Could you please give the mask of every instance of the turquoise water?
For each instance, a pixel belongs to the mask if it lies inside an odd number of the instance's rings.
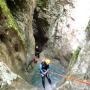
[[[34,73],[31,83],[32,81],[32,84],[38,87],[42,87],[42,84],[40,75],[39,71],[40,73],[39,68],[39,64],[37,64],[34,69]],[[52,63],[50,66],[50,70],[53,72],[60,74],[65,74],[66,71],[65,71],[64,67],[59,64],[53,65]],[[59,80],[63,80],[63,78],[56,74],[50,74],[52,73],[49,74],[52,82],[52,84],[56,84],[57,83],[61,81]],[[45,82],[47,80],[46,78]]]

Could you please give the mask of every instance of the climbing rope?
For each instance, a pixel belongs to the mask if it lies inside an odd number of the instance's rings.
[[[80,83],[86,84],[86,85],[90,86],[90,82],[89,82],[86,80],[82,80],[72,76],[64,76],[66,75],[55,73],[57,72],[50,71],[50,73],[55,74],[67,80],[72,80],[76,81]]]
[[[76,81],[76,82],[85,84],[89,86],[90,86],[90,82],[86,80],[78,79],[77,77],[71,76],[72,75],[66,76],[66,75],[55,72],[55,69],[53,72],[51,69],[49,73],[57,75],[67,80],[69,80]],[[36,72],[39,72],[39,68],[35,70],[35,74],[36,76]],[[36,71],[36,70],[37,70],[38,71]],[[35,80],[35,77],[34,78]]]

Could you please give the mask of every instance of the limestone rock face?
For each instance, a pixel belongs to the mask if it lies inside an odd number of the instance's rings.
[[[50,56],[55,58],[56,56],[59,60],[60,58],[61,63],[62,63],[67,66],[72,56],[72,54],[78,47],[82,48],[82,45],[86,43],[84,43],[85,41],[86,35],[85,30],[88,24],[90,14],[89,11],[90,8],[88,3],[90,2],[87,0],[88,1],[74,0],[50,0],[47,2],[47,6],[46,9],[43,9],[47,11],[46,12],[42,14],[42,13],[41,11],[39,16],[40,16],[44,17],[49,24],[50,25],[49,27],[49,31],[48,29],[47,34],[46,36],[48,37],[47,48],[48,46],[47,50],[46,47],[44,52],[45,52]],[[83,14],[82,10],[84,10],[87,15],[85,14]],[[83,5],[87,6],[84,9]]]
[[[90,80],[90,74],[89,70],[90,64],[89,65],[90,59],[89,61],[90,55],[90,26],[90,22],[88,26],[88,24],[90,17],[90,0],[50,0],[42,2],[42,0],[34,1],[36,0],[0,0],[0,67],[0,85],[1,85],[0,89],[5,90],[37,90],[37,88],[34,88],[31,84],[30,80],[32,79],[33,73],[33,72],[29,73],[25,72],[25,69],[31,59],[32,54],[36,53],[35,52],[35,44],[40,46],[42,51],[41,56],[45,55],[47,57],[54,60],[59,60],[61,64],[69,68],[72,71],[67,72],[72,76],[74,76],[80,79],[89,80]],[[61,90],[89,90],[90,88],[85,84],[79,84],[74,81],[70,80],[66,81],[61,87],[57,87],[56,89]],[[26,79],[30,84],[30,85],[25,81]],[[36,5],[37,2],[37,7]]]
[[[90,84],[85,84],[86,81],[86,83],[90,83],[90,70],[89,72],[90,64],[90,40],[88,39],[89,37],[90,23],[90,21],[86,30],[87,34],[86,37],[87,35],[86,39],[86,43],[85,43],[83,47],[82,45],[82,50],[80,51],[79,56],[76,63],[75,63],[70,72],[70,76],[73,77],[74,77],[80,81],[81,79],[82,82],[79,82],[75,80],[67,80],[69,81],[66,80],[65,84],[64,84],[57,90],[69,90],[67,89],[72,90],[78,90],[76,89],[81,90],[90,90]],[[84,83],[82,83],[83,81]]]
[[[90,47],[90,43],[87,43],[83,48],[80,53],[78,59],[76,63],[71,70],[70,74],[71,76],[81,80],[85,82],[88,81],[86,82],[90,82],[90,70],[89,72],[90,64],[90,58],[89,60],[90,56],[90,49],[89,51]],[[72,80],[68,80],[70,81],[66,81],[64,85],[61,85],[63,86],[59,89],[57,90],[69,90],[67,89],[72,90],[78,90],[76,89],[81,90],[90,90],[90,88],[88,84],[77,82],[79,81]]]
[[[1,61],[3,61],[13,70],[17,73],[18,73],[23,76],[23,71],[22,71],[24,67],[25,64],[29,64],[28,63],[31,59],[31,55],[34,54],[35,48],[35,42],[33,34],[32,25],[32,21],[33,13],[35,5],[35,1],[33,0],[8,0],[4,1],[6,0],[1,0],[0,3],[0,46],[1,50],[0,52],[2,57],[0,57],[1,59]],[[22,72],[22,74],[19,73]],[[2,55],[3,52],[3,57]]]
[[[46,54],[46,56],[47,56],[58,59],[61,63],[65,65],[65,66],[72,65],[73,60],[74,62],[73,56],[74,58],[76,57],[74,53],[77,49],[79,47],[81,49],[77,56],[76,60],[73,64],[72,69],[70,67],[71,73],[70,71],[70,75],[75,76],[75,77],[80,79],[83,80],[83,79],[89,81],[89,70],[88,70],[90,63],[89,65],[90,59],[89,61],[90,56],[89,53],[90,51],[89,46],[90,40],[89,42],[90,36],[90,32],[89,34],[90,28],[88,24],[88,23],[90,19],[90,7],[89,5],[90,1],[88,0],[87,1],[85,0],[81,1],[83,0],[49,0],[47,3],[47,7],[43,9],[47,12],[43,13],[41,11],[39,16],[42,17],[46,18],[46,21],[50,24],[49,29],[46,34],[47,38],[48,36],[48,40],[46,46],[46,47],[42,53],[40,54]],[[88,85],[74,81],[70,80],[72,81],[66,81],[64,85],[57,90],[89,90],[90,88],[89,89]],[[84,15],[83,11],[84,9],[85,13]],[[87,27],[88,25],[88,30],[86,29]],[[85,6],[87,7],[82,7]]]
[[[11,10],[13,15],[15,19],[18,24],[19,28],[20,26],[21,32],[22,34],[23,32],[24,42],[26,53],[26,60],[29,61],[30,61],[32,53],[33,55],[35,51],[35,42],[33,34],[32,25],[32,21],[33,17],[34,9],[36,5],[36,1],[34,0],[17,0],[19,1],[14,1],[15,3],[16,8],[14,8],[15,10],[12,9],[12,7],[10,7],[10,11]]]
[[[49,57],[55,58],[60,60],[60,62],[66,66],[68,66],[69,62],[71,65],[73,60],[74,61],[75,60],[71,57],[73,56],[73,57],[75,56],[74,53],[77,49],[79,46],[81,49],[81,50],[78,54],[77,60],[75,61],[73,65],[74,65],[72,69],[70,68],[71,71],[69,72],[71,76],[74,76],[79,79],[84,80],[86,79],[88,81],[90,80],[89,77],[89,70],[88,70],[90,66],[89,61],[90,56],[89,53],[90,52],[89,47],[90,49],[89,41],[90,37],[89,39],[90,34],[89,31],[90,28],[88,26],[88,35],[86,31],[86,27],[87,28],[90,17],[90,7],[89,5],[90,1],[88,0],[87,1],[85,0],[81,1],[83,0],[49,0],[47,3],[47,7],[43,9],[43,10],[47,11],[43,13],[41,10],[39,13],[39,18],[45,18],[49,25],[49,29],[46,31],[46,35],[48,38],[48,39],[47,43],[45,47],[46,47],[41,54],[44,54]],[[89,90],[90,88],[89,89],[88,85],[74,81],[70,80],[72,81],[66,81],[64,85],[57,89],[60,90],[85,90],[83,89]],[[84,9],[85,13],[84,15],[83,11]],[[82,7],[85,6],[87,7]]]
[[[10,71],[10,69],[2,62],[0,62],[0,76],[1,82],[0,80],[1,84],[0,86],[2,87],[7,84],[10,85],[12,83],[10,82],[17,78],[17,75],[16,75]]]
[[[35,45],[34,36],[33,38],[32,21],[33,12],[35,5],[35,1],[33,0],[0,0],[0,62],[1,62],[5,63],[8,67],[9,69],[10,67],[11,71],[19,75],[26,80],[27,79],[27,75],[26,74],[25,69],[28,63],[31,59],[32,54],[34,53]],[[21,80],[18,80],[16,84],[18,83],[18,85],[20,84],[19,83],[24,85],[24,81],[25,83],[26,81],[19,79]],[[23,90],[28,90],[29,89],[25,89]],[[12,75],[10,78],[12,79]],[[11,89],[7,89],[5,90],[9,90]],[[28,87],[30,86],[28,85],[27,85]],[[19,90],[20,90],[20,87],[19,88]],[[21,87],[23,88],[23,86]],[[7,76],[8,78],[8,75]],[[24,89],[21,89],[22,90]]]
[[[0,62],[0,87],[1,85],[0,90],[32,90],[33,87],[33,90],[35,90],[35,88],[27,83],[27,82],[18,75],[14,73],[9,69],[7,65],[2,62]]]

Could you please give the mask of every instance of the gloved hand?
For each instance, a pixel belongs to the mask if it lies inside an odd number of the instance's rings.
[[[46,72],[42,73],[45,75],[48,73]]]
[[[46,75],[48,72],[48,70],[47,70],[42,74]]]

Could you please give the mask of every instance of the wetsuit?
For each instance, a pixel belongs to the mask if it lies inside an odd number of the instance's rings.
[[[35,48],[35,57],[36,55],[39,59],[40,55],[39,57],[40,51],[40,49],[39,48]]]
[[[42,80],[42,84],[45,90],[45,77],[46,77],[50,85],[51,83],[51,79],[50,79],[48,71],[49,71],[49,65],[48,65],[44,62],[43,61],[40,65],[40,73]]]

